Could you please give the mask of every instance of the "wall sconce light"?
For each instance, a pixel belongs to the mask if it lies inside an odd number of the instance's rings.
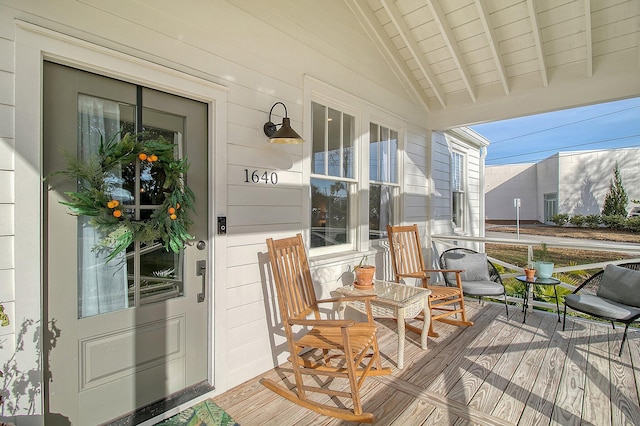
[[[304,143],[304,140],[291,127],[287,112],[286,106],[281,102],[276,102],[271,108],[269,115],[269,121],[263,125],[264,132],[269,138],[269,142],[281,144],[297,144]],[[271,120],[271,115],[274,107],[279,104],[284,107],[285,113],[281,124],[274,124]],[[278,131],[277,128],[278,125],[282,126]]]

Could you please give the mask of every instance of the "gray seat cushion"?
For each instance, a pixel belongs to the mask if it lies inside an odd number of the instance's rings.
[[[463,253],[451,252],[444,254],[444,258],[447,269],[464,270],[461,274],[461,281],[490,281],[487,257],[485,253]],[[447,273],[447,279],[455,284],[456,279],[455,273]]]
[[[597,295],[604,298],[627,305],[640,308],[640,271],[635,270],[610,264],[605,267],[601,280]]]
[[[570,307],[579,311],[594,315],[622,321],[629,320],[640,314],[640,308],[630,306],[598,296],[590,295],[573,294],[565,296],[565,304]]]
[[[476,296],[501,296],[504,292],[504,287],[500,284],[496,282],[488,280],[483,280],[481,281],[462,281],[463,292],[465,295]]]

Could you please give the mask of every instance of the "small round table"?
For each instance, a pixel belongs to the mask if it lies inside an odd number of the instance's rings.
[[[523,323],[526,322],[526,316],[528,308],[529,290],[531,285],[536,285],[553,286],[555,296],[557,311],[558,318],[558,322],[560,322],[559,305],[556,286],[562,281],[552,277],[548,278],[533,277],[535,278],[528,280],[526,276],[522,275],[523,276],[516,276],[517,280],[525,284],[525,296],[523,306],[523,310],[524,314]],[[531,287],[532,293],[535,296],[535,287]]]

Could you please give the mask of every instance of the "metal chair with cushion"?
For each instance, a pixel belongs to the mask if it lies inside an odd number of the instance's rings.
[[[506,293],[501,277],[496,267],[487,257],[486,253],[479,253],[470,249],[457,247],[445,251],[441,254],[439,260],[440,268],[444,270],[462,270],[460,277],[462,284],[463,295],[477,297],[481,301],[483,297],[503,297],[506,311],[507,319],[508,317],[508,307]],[[446,284],[452,287],[457,285],[455,274],[449,273],[444,273],[444,279]]]
[[[626,337],[629,325],[640,318],[640,263],[628,263],[619,265],[608,264],[604,270],[598,272],[590,277],[574,290],[572,294],[565,296],[564,306],[563,332],[565,328],[567,307],[580,312],[611,321],[615,330],[615,322],[625,323],[625,327],[619,352],[620,357]]]

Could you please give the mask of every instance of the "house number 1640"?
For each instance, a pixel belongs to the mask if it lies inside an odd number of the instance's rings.
[[[245,173],[245,182],[249,183],[249,182],[257,184],[258,183],[271,184],[276,185],[278,181],[278,176],[276,172],[271,172],[255,170],[250,173],[249,169],[244,169]]]

